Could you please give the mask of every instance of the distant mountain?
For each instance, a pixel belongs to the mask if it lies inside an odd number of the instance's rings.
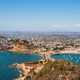
[[[0,32],[1,37],[2,36],[16,38],[24,38],[24,39],[33,37],[37,37],[42,36],[42,37],[51,36],[65,36],[69,37],[74,38],[80,37],[80,32],[22,32],[17,31],[13,32]]]

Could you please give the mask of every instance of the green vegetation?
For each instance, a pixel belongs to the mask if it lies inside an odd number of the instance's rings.
[[[65,48],[63,47],[59,47],[61,48],[55,47],[57,48],[53,48],[53,50],[63,50]]]
[[[33,80],[80,80],[80,65],[76,65],[72,63],[63,61],[58,61],[52,62],[50,61],[46,64],[45,64],[44,68],[36,75],[34,75]]]

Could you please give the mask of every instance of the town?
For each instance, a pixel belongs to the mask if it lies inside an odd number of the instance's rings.
[[[39,53],[48,52],[52,53],[57,52],[62,52],[60,53],[70,51],[72,52],[72,51],[76,52],[80,52],[80,39],[79,35],[76,37],[75,38],[76,33],[75,35],[73,34],[69,36],[67,35],[59,34],[55,34],[51,33],[53,34],[50,33],[48,36],[47,34],[49,33],[44,34],[40,34],[39,33],[35,34],[32,34],[28,35],[28,38],[26,34],[25,38],[22,38],[22,36],[10,37],[6,37],[2,35],[0,37],[0,50],[5,50],[18,52],[21,51],[19,52],[30,53]]]
[[[44,58],[39,61],[32,63],[34,62],[22,63],[20,64],[16,63],[18,64],[15,63],[11,65],[13,66],[9,65],[12,67],[17,67],[15,68],[19,69],[20,74],[19,78],[15,79],[16,80],[28,80],[29,77],[30,79],[33,78],[34,74],[38,74],[44,67],[47,63],[48,65],[49,60],[50,61],[54,62],[55,60],[50,58],[51,53],[52,54],[55,54],[60,53],[58,54],[67,53],[75,53],[73,54],[79,53],[80,55],[80,38],[78,34],[75,38],[75,35],[71,34],[72,35],[68,35],[58,34],[59,33],[55,34],[52,33],[48,34],[49,33],[44,34],[36,33],[38,34],[30,34],[29,36],[29,33],[27,37],[26,35],[23,39],[21,35],[19,36],[20,35],[16,36],[15,34],[16,37],[13,37],[14,35],[7,37],[4,35],[0,35],[0,51],[7,51],[16,52],[18,55],[18,53],[21,54],[19,53],[24,54],[38,54],[42,57]]]

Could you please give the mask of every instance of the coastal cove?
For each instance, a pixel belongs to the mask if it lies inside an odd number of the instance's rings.
[[[51,58],[57,60],[62,60],[71,62],[75,64],[80,64],[80,54],[78,53],[56,53],[58,54],[54,54],[50,55]]]
[[[36,54],[19,54],[15,52],[4,51],[0,51],[0,80],[6,80],[4,79],[9,80],[13,80],[13,79],[18,77],[19,75],[19,70],[18,72],[17,68],[15,68],[9,67],[13,64],[18,63],[31,62],[35,62],[40,60],[41,58],[41,56]]]

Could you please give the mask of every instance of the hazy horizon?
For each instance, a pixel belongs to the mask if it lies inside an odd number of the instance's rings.
[[[0,0],[0,31],[26,31],[31,32],[29,31],[38,32],[80,32],[80,0]]]

